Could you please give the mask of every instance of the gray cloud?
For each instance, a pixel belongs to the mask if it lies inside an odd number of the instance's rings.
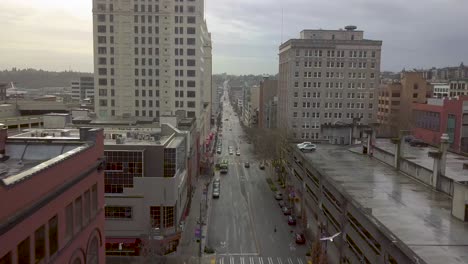
[[[382,70],[400,70],[406,68],[457,65],[463,61],[468,62],[468,37],[466,33],[468,1],[462,0],[416,0],[412,1],[400,0],[387,1],[379,0],[313,0],[269,1],[265,0],[255,1],[246,1],[209,0],[207,8],[208,25],[214,40],[214,72],[249,73],[265,73],[263,72],[276,73],[278,69],[277,60],[278,47],[281,41],[281,9],[283,9],[284,20],[283,41],[292,38],[297,38],[301,30],[308,28],[337,29],[349,24],[357,25],[359,29],[365,30],[365,38],[383,40]],[[225,25],[235,32],[239,20],[242,22],[239,35],[223,31]],[[258,67],[242,64],[250,57],[249,63],[258,63]]]

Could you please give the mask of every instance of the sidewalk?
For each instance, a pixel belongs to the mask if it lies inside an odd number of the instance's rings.
[[[201,244],[202,256],[203,254],[207,236],[209,221],[209,217],[211,210],[211,205],[212,177],[207,175],[201,175],[195,187],[195,189],[190,207],[190,212],[185,221],[184,231],[182,233],[181,239],[176,254],[180,256],[190,256],[197,257],[199,256],[200,246],[195,235],[196,229],[200,228],[199,227],[200,210],[201,208],[203,223],[201,233],[203,238]],[[207,192],[206,195],[202,193],[206,187]],[[209,186],[204,185],[209,181]],[[208,197],[208,202],[204,199]]]

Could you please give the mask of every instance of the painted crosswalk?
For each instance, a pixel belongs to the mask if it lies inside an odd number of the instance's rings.
[[[271,257],[249,256],[231,256],[225,255],[227,256],[221,256],[213,257],[212,260],[215,260],[215,264],[308,264],[311,262],[306,261],[305,258],[297,257]]]

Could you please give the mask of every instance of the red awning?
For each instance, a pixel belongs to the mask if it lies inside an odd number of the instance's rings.
[[[106,238],[106,243],[122,243],[127,244],[138,243],[140,239],[136,238]]]

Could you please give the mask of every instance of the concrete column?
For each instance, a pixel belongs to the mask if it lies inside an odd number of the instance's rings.
[[[439,151],[440,149],[441,154],[440,161],[440,165],[439,170],[441,175],[445,175],[446,167],[446,160],[447,152],[449,145],[449,138],[448,134],[444,133],[441,137],[441,141]]]

